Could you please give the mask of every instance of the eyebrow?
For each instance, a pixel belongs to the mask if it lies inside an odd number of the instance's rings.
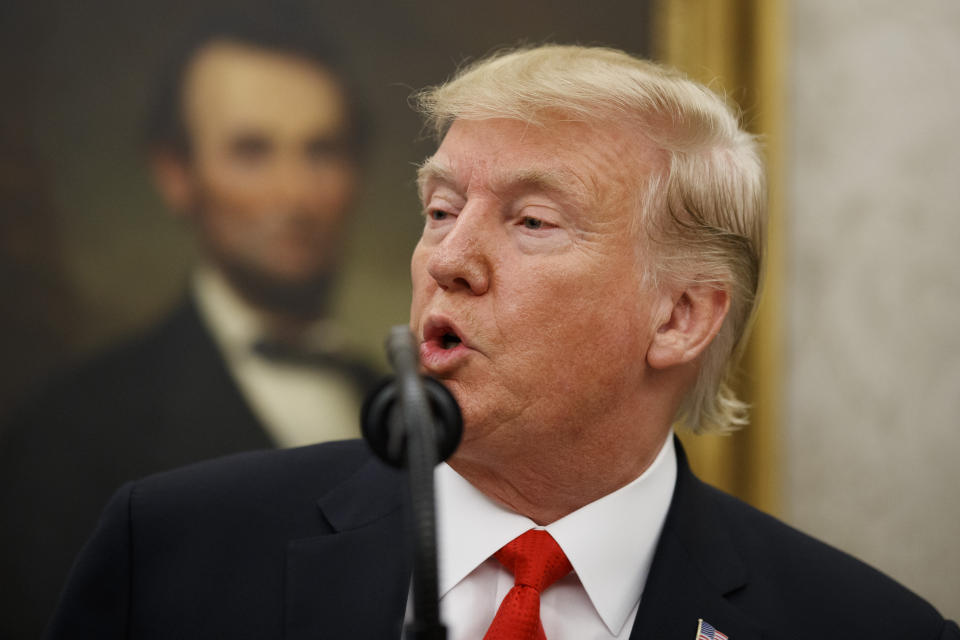
[[[580,177],[569,171],[559,170],[525,169],[514,173],[495,175],[492,181],[496,184],[509,184],[524,191],[538,191],[550,194],[554,194],[564,200],[570,200],[574,205],[585,206],[596,197],[594,191],[589,188]],[[443,161],[430,156],[419,168],[417,174],[418,191],[422,200],[427,185],[431,183],[441,183],[456,186],[457,181],[453,170]]]
[[[418,167],[417,174],[417,178],[418,194],[423,201],[426,187],[429,183],[437,182],[451,184],[456,183],[452,169],[447,165],[436,158],[436,156],[431,156]]]

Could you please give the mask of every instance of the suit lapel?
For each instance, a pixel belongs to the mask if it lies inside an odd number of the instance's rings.
[[[763,637],[756,625],[725,598],[747,584],[748,574],[725,526],[724,514],[712,496],[712,491],[692,475],[681,445],[677,440],[678,478],[672,502],[657,549],[632,632],[630,640],[695,640],[699,619],[703,619],[734,640],[758,640]]]
[[[165,379],[171,381],[165,387],[166,395],[161,406],[166,414],[163,420],[167,440],[175,439],[178,450],[186,453],[180,455],[185,462],[241,451],[274,448],[273,443],[248,404],[227,366],[223,356],[200,316],[192,296],[172,317],[163,331],[166,343],[162,357],[165,369]]]
[[[397,638],[401,636],[411,572],[406,502],[406,477],[371,458],[355,475],[318,500],[317,505],[330,530],[328,534],[290,541],[287,552],[285,637],[291,640],[351,637],[364,638]],[[699,618],[705,620],[733,640],[761,640],[765,636],[757,625],[726,598],[748,585],[748,574],[725,524],[725,515],[713,491],[694,477],[678,441],[678,475],[676,488],[631,634],[630,640],[695,640]]]
[[[356,474],[319,500],[317,504],[322,516],[331,527],[326,535],[290,541],[287,551],[285,637],[291,640],[334,638],[400,638],[411,575],[405,510],[406,477],[371,458]]]

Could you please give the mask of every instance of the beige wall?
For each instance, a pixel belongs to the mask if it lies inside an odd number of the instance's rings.
[[[960,197],[960,4],[954,0],[797,0],[792,7],[792,76],[789,239],[791,258],[788,283],[789,335],[787,370],[787,516],[794,524],[874,564],[934,602],[948,616],[960,616]]]

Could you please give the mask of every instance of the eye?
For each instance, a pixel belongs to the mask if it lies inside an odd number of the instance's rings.
[[[523,226],[527,229],[535,230],[542,229],[544,224],[542,220],[528,216],[524,216],[521,221]]]
[[[341,160],[348,157],[348,152],[347,147],[341,140],[328,137],[318,137],[308,141],[304,146],[305,153],[308,158],[316,162]]]
[[[451,214],[445,211],[437,209],[429,209],[426,214],[428,218],[434,221],[441,221],[445,220],[450,217]]]

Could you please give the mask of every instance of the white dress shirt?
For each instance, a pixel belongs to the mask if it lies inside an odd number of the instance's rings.
[[[541,597],[541,618],[548,640],[628,639],[673,492],[677,468],[672,432],[649,468],[629,484],[544,527],[488,499],[446,464],[439,465],[435,474],[437,494],[441,611],[450,640],[481,640],[501,602],[514,583],[513,575],[492,556],[499,548],[531,528],[541,528],[549,532],[564,551],[573,566],[573,572],[544,591]]]
[[[201,316],[223,355],[229,370],[252,410],[277,446],[290,447],[325,441],[359,437],[359,415],[362,398],[351,380],[341,372],[267,358],[255,352],[253,345],[265,335],[264,324],[258,313],[235,292],[216,269],[204,265],[196,271],[193,281],[193,291]],[[310,348],[332,352],[343,347],[329,323],[319,321],[305,332],[304,340]]]

